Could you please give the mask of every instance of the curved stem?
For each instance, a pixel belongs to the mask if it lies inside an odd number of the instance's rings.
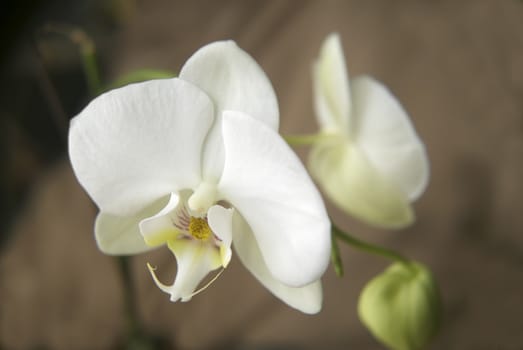
[[[410,264],[410,260],[406,258],[400,254],[394,251],[374,244],[368,243],[354,237],[343,231],[339,228],[333,224],[332,227],[332,232],[333,236],[338,238],[355,248],[359,250],[367,252],[372,254],[381,256],[399,262],[406,264]]]

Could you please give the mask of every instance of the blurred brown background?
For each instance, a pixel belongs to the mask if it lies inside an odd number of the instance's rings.
[[[198,47],[217,39],[233,39],[259,62],[272,80],[280,102],[282,133],[314,132],[315,128],[312,110],[310,68],[324,37],[333,30],[341,33],[351,76],[367,73],[386,83],[404,104],[428,150],[432,169],[430,187],[416,205],[418,220],[413,227],[396,233],[371,229],[331,208],[339,225],[361,237],[390,246],[431,266],[440,282],[445,305],[445,323],[432,349],[523,349],[523,15],[523,2],[515,0],[485,1],[289,1],[168,1],[21,1],[8,6],[2,16],[0,135],[1,139],[0,326],[0,349],[112,349],[120,347],[124,327],[122,285],[115,260],[97,251],[91,230],[96,209],[74,179],[66,155],[66,122],[89,101],[77,50],[70,42],[41,30],[47,22],[79,26],[90,34],[97,45],[102,75],[109,80],[136,68],[160,68],[176,71]],[[166,249],[133,258],[132,266],[136,283],[139,315],[147,330],[168,339],[167,349],[382,349],[357,320],[356,298],[364,283],[386,266],[386,261],[342,247],[347,275],[339,280],[330,269],[324,279],[324,310],[317,316],[307,316],[285,306],[266,291],[235,259],[216,283],[189,303],[172,303],[152,282],[144,263],[156,264],[164,281],[174,276],[175,261]]]

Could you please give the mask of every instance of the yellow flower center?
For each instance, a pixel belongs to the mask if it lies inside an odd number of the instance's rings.
[[[192,217],[191,216],[188,230],[189,228],[189,233],[195,238],[201,240],[206,240],[211,236],[212,232],[206,220],[202,218]]]

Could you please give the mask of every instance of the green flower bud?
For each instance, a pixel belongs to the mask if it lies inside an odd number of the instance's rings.
[[[403,263],[397,262],[390,266],[382,273],[371,280],[365,287],[360,296],[358,308],[359,317],[376,338],[389,347],[396,350],[416,350],[423,349],[437,332],[440,320],[441,304],[437,285],[430,271],[422,265],[417,263]]]

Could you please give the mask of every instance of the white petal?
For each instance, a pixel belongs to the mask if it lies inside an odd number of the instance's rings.
[[[411,224],[414,219],[413,212],[407,198],[394,183],[380,174],[366,159],[362,152],[345,140],[333,140],[318,142],[312,149],[309,158],[309,167],[311,173],[331,200],[345,211],[371,224],[386,228],[399,228]]]
[[[139,229],[139,222],[159,211],[167,203],[167,198],[163,198],[148,206],[133,216],[125,217],[121,217],[101,212],[97,215],[95,226],[95,236],[98,247],[103,253],[114,255],[131,255],[153,249],[145,243]]]
[[[217,249],[207,244],[197,240],[177,240],[169,244],[169,247],[176,257],[177,263],[177,273],[173,285],[169,286],[165,286],[159,285],[160,288],[171,295],[170,300],[174,302],[180,299],[183,301],[189,301],[193,295],[200,282],[212,271],[220,267],[221,263],[220,255]]]
[[[328,36],[324,42],[320,51],[320,55],[313,67],[313,76],[314,98],[316,113],[319,124],[324,131],[333,130],[348,130],[349,124],[349,117],[351,109],[351,99],[348,76],[344,55],[339,35],[333,33]]]
[[[290,287],[280,282],[273,277],[267,268],[254,237],[248,226],[240,215],[236,214],[234,217],[234,236],[233,240],[235,249],[241,261],[252,274],[268,289],[277,297],[292,307],[308,314],[315,314],[321,310],[322,302],[322,289],[320,280],[315,281],[308,285],[301,287]]]
[[[169,240],[174,239],[178,236],[179,230],[174,227],[173,215],[177,215],[175,209],[177,208],[180,202],[180,197],[175,193],[171,193],[168,204],[163,209],[154,215],[143,219],[139,224],[140,233],[148,246],[156,246],[164,244]]]
[[[355,141],[367,156],[371,164],[385,177],[394,182],[411,201],[417,199],[424,191],[428,182],[429,172],[429,167],[424,145],[417,135],[407,114],[396,99],[385,86],[366,75],[352,80],[352,88],[354,105],[353,122]]]
[[[227,267],[227,266],[231,259],[232,253],[231,249],[232,237],[232,216],[235,210],[231,208],[227,209],[219,205],[215,205],[208,210],[207,217],[209,226],[216,236],[221,240],[220,247],[220,253],[223,267]]]
[[[223,131],[226,154],[224,172],[218,187],[224,199],[231,203],[241,214],[251,227],[265,262],[272,275],[285,284],[297,287],[306,285],[320,278],[328,263],[330,251],[330,223],[320,195],[300,161],[282,138],[274,131],[255,119],[238,112],[225,112],[223,119]]]
[[[103,212],[121,216],[132,215],[147,204],[160,197],[180,189],[194,186],[200,182],[202,145],[213,119],[213,107],[211,101],[201,90],[182,80],[176,79],[156,80],[126,86],[104,94],[95,99],[72,121],[69,136],[69,152],[73,168],[79,181]]]
[[[221,115],[224,110],[237,110],[248,114],[275,130],[278,128],[279,116],[277,101],[275,93],[269,80],[259,65],[246,52],[241,49],[232,41],[222,41],[210,44],[203,47],[190,57],[181,70],[179,77],[194,84],[206,92],[211,98],[215,105],[216,117],[214,125],[208,137],[204,160],[204,177],[210,181],[218,179],[222,170],[224,157],[221,130]]]

